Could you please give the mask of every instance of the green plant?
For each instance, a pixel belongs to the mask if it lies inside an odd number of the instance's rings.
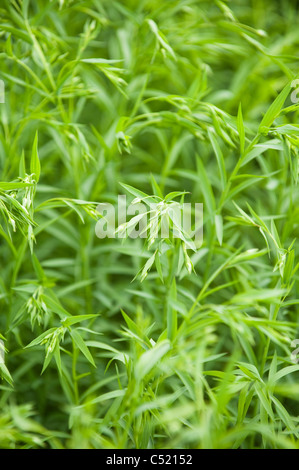
[[[1,62],[0,78],[5,83],[5,103],[0,103],[0,337],[5,346],[4,361],[0,361],[0,448],[298,448],[298,365],[291,361],[291,342],[298,337],[298,189],[299,105],[291,101],[292,83],[297,77],[297,19],[295,2],[240,1],[156,0],[36,0],[4,0],[0,8]],[[100,216],[96,206],[104,201],[116,205],[118,196],[125,192],[139,202],[160,204],[149,214],[154,236],[97,239],[95,228]],[[184,202],[204,204],[203,244],[196,247],[188,234],[179,230],[170,209]],[[160,238],[158,230],[166,216],[170,227],[169,238]],[[118,226],[117,235],[140,221],[138,217]]]

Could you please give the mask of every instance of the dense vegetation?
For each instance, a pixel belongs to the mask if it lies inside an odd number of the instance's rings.
[[[6,350],[0,368],[0,448],[298,448],[298,409],[299,386],[294,342],[298,337],[299,214],[298,157],[299,138],[298,105],[292,88],[298,72],[298,14],[295,2],[254,0],[213,1],[191,0],[34,0],[3,0],[0,6],[1,64],[0,77],[5,87],[5,103],[0,103],[0,334]],[[126,194],[128,202],[160,202],[148,223],[158,237],[97,238],[96,226],[101,217],[97,204],[110,203],[117,207],[118,196]],[[203,203],[203,242],[195,247],[187,233],[175,237],[176,225],[169,208],[184,203]],[[169,220],[169,237],[162,239],[158,231],[162,220]]]

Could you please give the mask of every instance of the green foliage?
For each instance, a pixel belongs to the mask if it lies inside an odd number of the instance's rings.
[[[0,78],[5,84],[5,103],[0,103],[0,357],[0,448],[298,448],[298,365],[291,361],[292,343],[298,336],[298,190],[299,105],[291,102],[292,82],[298,74],[298,15],[294,1],[275,2],[172,0],[51,0],[3,0],[0,6],[1,63]],[[119,238],[96,238],[97,204],[108,202],[117,205],[117,196],[124,193],[136,203],[143,202],[149,209],[146,238],[125,236],[142,220],[142,214],[132,216],[115,228]],[[204,204],[203,242],[200,247],[178,225],[172,211],[184,202]],[[169,237],[159,237],[159,230],[165,222],[169,227]]]

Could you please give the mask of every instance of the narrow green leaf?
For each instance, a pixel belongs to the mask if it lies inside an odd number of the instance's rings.
[[[151,349],[143,353],[139,359],[136,365],[135,370],[135,376],[137,380],[142,380],[158,363],[167,353],[170,349],[170,344],[169,340],[164,340],[157,344]]]
[[[4,380],[5,379],[12,387],[13,383],[13,380],[11,375],[8,369],[4,363],[0,363],[0,374]]]
[[[215,221],[216,233],[218,241],[221,247],[222,244],[223,236],[223,219],[221,214],[216,214],[215,217]]]
[[[168,339],[172,341],[174,341],[176,337],[177,333],[177,312],[175,308],[173,306],[172,302],[176,302],[177,298],[176,282],[174,277],[169,291],[167,302],[167,327]]]
[[[245,133],[244,124],[243,120],[241,102],[239,105],[237,119],[237,126],[239,134],[240,146],[240,150],[241,156],[244,152],[245,148]]]
[[[275,119],[279,114],[284,103],[291,90],[291,83],[288,83],[276,98],[268,109],[263,118],[259,127],[259,132],[263,133],[265,129],[269,128]]]
[[[21,178],[25,178],[26,173],[25,162],[25,154],[23,149],[22,154],[20,159],[19,168],[19,175]]]
[[[38,154],[38,132],[36,132],[34,141],[32,151],[30,166],[30,170],[35,176],[35,181],[37,182],[39,181],[41,168],[40,167],[40,162]]]
[[[98,315],[94,314],[86,314],[84,315],[68,316],[64,321],[63,319],[61,323],[62,323],[64,327],[68,327],[77,323],[85,321],[85,320],[94,319],[98,317]]]
[[[74,341],[76,345],[84,355],[91,364],[95,367],[96,367],[96,365],[92,356],[82,337],[77,330],[71,330],[70,334]]]
[[[222,188],[223,189],[225,188],[227,179],[225,165],[224,158],[219,144],[216,137],[213,132],[209,129],[208,128],[208,133],[217,161],[221,180]]]

